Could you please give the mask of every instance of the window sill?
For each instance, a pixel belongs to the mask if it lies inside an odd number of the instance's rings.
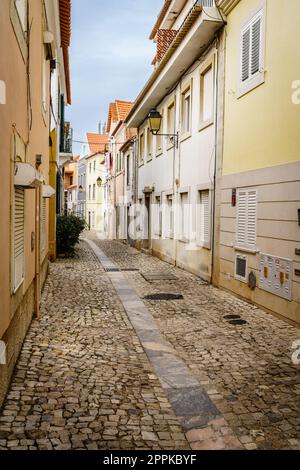
[[[261,85],[265,83],[265,72],[260,72],[258,76],[254,77],[250,80],[244,84],[240,84],[239,88],[239,92],[237,98],[238,99],[242,97],[247,94]]]
[[[182,142],[190,138],[191,138],[192,134],[189,132],[190,133],[186,133],[181,136],[180,141],[181,142]]]
[[[202,249],[212,250],[211,249],[211,244],[208,242],[198,242],[197,241],[196,246]]]
[[[232,247],[236,250],[235,251],[247,252],[245,253],[255,254],[260,253],[260,250],[257,248],[252,248],[243,246],[235,245]]]
[[[199,132],[200,132],[205,129],[213,125],[214,124],[214,120],[212,117],[212,119],[205,121],[201,122],[199,126]]]

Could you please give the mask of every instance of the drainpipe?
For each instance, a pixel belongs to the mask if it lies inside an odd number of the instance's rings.
[[[40,188],[36,188],[35,191],[35,315],[39,320],[40,314],[40,299],[41,295],[40,288],[40,252],[39,248],[40,242],[39,237],[40,239],[39,230],[39,220],[40,216],[39,211],[39,202]]]

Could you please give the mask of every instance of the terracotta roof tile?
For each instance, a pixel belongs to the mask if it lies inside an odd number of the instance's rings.
[[[165,29],[159,29],[157,32],[157,52],[155,57],[152,63],[154,65],[162,60],[162,59],[166,53],[176,36],[178,32],[177,30]]]
[[[108,134],[103,134],[87,133],[86,135],[90,150],[90,155],[93,155],[99,153],[104,153],[108,148],[108,141],[109,137]]]
[[[110,103],[109,107],[109,111],[106,131],[110,134],[112,122],[113,123],[119,123],[120,121],[124,121],[128,114],[132,108],[133,104],[133,102],[129,102],[120,100],[116,100],[114,103]]]
[[[165,2],[158,16],[157,20],[153,29],[150,35],[150,40],[152,40],[155,38],[156,34],[162,23],[169,8],[171,4],[171,0],[165,0]]]

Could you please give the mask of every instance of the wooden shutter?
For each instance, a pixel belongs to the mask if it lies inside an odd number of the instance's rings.
[[[14,197],[14,222],[13,245],[13,271],[14,275],[13,279],[14,283],[13,287],[15,292],[19,288],[24,278],[24,208],[25,204],[24,189],[15,187]]]
[[[41,198],[40,211],[40,250],[43,254],[46,248],[47,235],[46,230],[47,227],[46,222],[46,200],[45,198]]]
[[[249,26],[247,29],[243,31],[242,36],[242,42],[241,63],[241,81],[244,82],[250,78],[250,58],[251,36],[251,30]]]
[[[210,239],[209,220],[209,190],[203,190],[205,191],[200,191],[200,217],[199,224],[200,238],[200,242],[209,243]]]
[[[255,248],[256,244],[257,228],[257,194],[256,190],[240,190],[238,194],[238,199],[237,232],[237,244],[242,247]]]
[[[252,25],[251,32],[251,37],[252,35],[251,42],[251,76],[255,75],[256,73],[260,71],[261,63],[261,39],[262,33],[261,35],[262,25],[262,18],[261,16],[256,19]]]

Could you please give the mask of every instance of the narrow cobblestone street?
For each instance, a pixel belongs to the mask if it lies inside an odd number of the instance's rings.
[[[299,329],[205,283],[195,276],[117,242],[94,240],[82,241],[73,260],[58,260],[52,267],[44,289],[40,321],[34,320],[28,333],[0,419],[0,449],[195,449],[300,449],[300,386],[299,367],[291,363],[292,342],[300,338]],[[176,300],[147,300],[144,296],[161,293],[180,294],[184,298]],[[146,280],[143,275],[161,273],[174,275],[174,280]],[[238,315],[245,323],[232,325],[226,315]]]

